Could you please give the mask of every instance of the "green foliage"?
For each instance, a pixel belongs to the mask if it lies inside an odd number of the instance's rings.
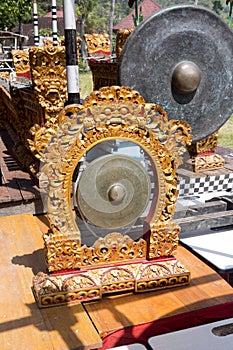
[[[86,22],[86,26],[85,31],[88,33],[98,32],[103,33],[109,33],[110,10],[111,4],[111,0],[94,0],[93,3],[92,9],[89,13]],[[118,23],[126,16],[133,10],[128,7],[128,0],[116,0],[115,5],[114,17],[113,22],[114,25]],[[82,0],[85,2],[90,0]],[[78,16],[78,11],[77,14]]]
[[[136,16],[133,15],[135,14],[132,15],[135,28],[140,22],[142,22],[144,18],[143,17],[142,11],[142,7],[140,6],[138,18],[138,24],[137,21]]]
[[[164,8],[175,5],[182,5],[184,4],[204,6],[205,7],[216,12],[218,14],[223,18],[227,18],[228,11],[228,7],[225,0],[157,0],[155,1],[163,7],[161,8]]]
[[[231,115],[231,116],[224,125],[220,128],[219,133],[218,139],[218,143],[220,146],[227,147],[233,149],[233,131],[232,133],[233,127],[233,115]]]
[[[86,71],[82,71],[81,69],[79,76],[80,88],[80,95],[81,99],[85,99],[86,97],[90,95],[90,94],[93,90],[93,79],[92,74],[90,70]]]
[[[108,32],[109,22],[110,5],[110,1],[106,1],[103,3],[100,1],[95,1],[91,12],[90,13],[86,23],[87,27],[85,31],[90,33],[97,32]]]
[[[104,32],[109,33],[109,18],[110,12],[111,0],[76,0],[77,8],[77,13],[78,17],[81,13],[87,14],[88,11],[88,15],[86,17],[85,28],[85,32],[88,33],[99,32],[103,33]],[[206,7],[216,12],[226,20],[228,16],[229,8],[226,4],[225,0],[153,0],[164,8],[175,5],[190,4],[195,4]],[[128,0],[116,0],[115,7],[114,19],[113,21],[114,25],[118,23],[132,11],[134,7],[130,9],[128,5]],[[140,17],[140,5],[143,0],[138,0],[139,15]],[[92,2],[92,7],[88,10],[87,7],[89,2]]]
[[[76,8],[76,13],[78,17],[85,21],[88,17],[88,16],[91,12],[93,8],[93,1],[91,0],[75,0]]]
[[[32,0],[5,0],[0,2],[0,30],[10,30],[15,26],[20,24],[21,23],[27,23],[31,21],[32,19]]]
[[[214,0],[179,0],[157,0],[159,1],[155,1],[163,7],[163,8],[175,5],[190,4],[194,5],[194,4],[202,6],[204,6],[211,9],[213,6],[213,4]]]
[[[39,30],[39,35],[46,37],[52,36],[53,32],[52,28],[42,28],[40,29]]]
[[[123,0],[123,1],[116,0],[115,8],[114,21],[114,25],[118,23],[132,11],[132,10],[128,5],[128,1]]]
[[[88,73],[90,69],[89,68],[87,61],[82,59],[79,59],[78,65],[79,67],[79,72],[87,72],[88,70]]]
[[[85,32],[88,33],[99,32],[104,33],[102,32],[109,33],[110,14],[111,0],[75,0],[77,17],[85,24]],[[33,0],[0,0],[0,30],[5,30],[6,28],[10,30],[21,23],[33,22],[32,14]],[[196,4],[204,6],[215,11],[223,18],[227,21],[229,10],[229,5],[226,5],[225,0],[154,0],[164,8],[174,5],[185,4]],[[128,0],[115,0],[115,8],[113,21],[113,25],[117,24],[133,10],[133,8],[129,8],[128,4]],[[52,1],[44,0],[37,0],[38,16],[42,16],[51,11]],[[57,0],[57,9],[61,8],[63,4],[63,0]],[[142,0],[138,0],[139,11]]]
[[[38,14],[38,16],[43,16],[47,13],[51,11],[52,7],[52,1],[44,0],[37,0]],[[57,6],[57,10],[58,9],[62,8],[63,4],[63,0],[57,0],[56,2]]]
[[[217,1],[213,1],[213,9],[216,13],[221,14],[221,12],[223,9],[223,7],[220,0],[215,0]]]

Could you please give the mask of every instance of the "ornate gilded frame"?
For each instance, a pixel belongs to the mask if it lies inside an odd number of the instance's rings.
[[[65,107],[58,117],[58,125],[54,127],[49,137],[42,143],[34,144],[41,159],[41,183],[47,192],[46,203],[47,211],[51,229],[44,237],[48,268],[50,273],[56,272],[56,277],[50,277],[40,273],[34,279],[34,288],[37,299],[41,305],[47,306],[47,298],[52,288],[54,295],[50,298],[48,304],[58,303],[54,299],[56,293],[62,294],[62,302],[67,302],[67,298],[63,298],[67,292],[66,279],[63,272],[68,270],[74,274],[71,280],[71,290],[78,289],[75,299],[84,299],[79,297],[82,289],[89,290],[90,294],[93,287],[98,293],[93,298],[98,298],[104,293],[111,291],[111,280],[113,275],[119,280],[116,284],[116,290],[134,289],[142,292],[146,283],[149,289],[165,288],[161,279],[161,272],[165,277],[166,285],[174,286],[174,280],[169,280],[175,275],[177,284],[187,284],[189,280],[189,273],[174,257],[178,243],[179,226],[172,221],[177,197],[176,169],[181,162],[181,155],[187,143],[191,143],[190,127],[185,121],[169,120],[164,110],[158,105],[146,103],[138,93],[129,88],[114,86],[101,89],[92,93],[85,101],[83,105],[74,105]],[[71,198],[72,179],[75,168],[84,155],[93,147],[100,143],[112,139],[119,139],[131,141],[140,146],[149,156],[152,162],[157,180],[158,191],[152,202],[151,208],[144,228],[145,234],[139,240],[135,241],[128,236],[115,231],[97,239],[93,246],[82,245],[79,227],[75,220]],[[62,292],[55,289],[59,278],[63,279],[59,283],[66,286]],[[156,282],[156,286],[150,282],[158,272],[157,280],[161,280],[161,284]],[[85,300],[93,297],[86,295]],[[157,259],[161,263],[155,264]],[[57,277],[60,272],[62,277]],[[89,283],[93,286],[89,289]],[[77,288],[77,277],[79,280]]]
[[[128,100],[121,101],[117,100],[117,96],[123,89],[118,87],[112,87],[107,91],[113,94],[112,100],[95,103],[96,94],[92,94],[90,98],[83,105],[67,106],[59,116],[58,124],[41,158],[44,164],[41,168],[41,171],[47,179],[48,194],[46,204],[48,216],[52,232],[45,236],[49,271],[56,271],[70,268],[74,269],[89,265],[106,264],[106,262],[117,263],[122,257],[107,259],[105,255],[98,252],[100,242],[96,242],[95,247],[81,246],[80,231],[74,218],[71,200],[71,188],[73,172],[81,158],[93,147],[100,142],[112,139],[123,139],[130,140],[143,148],[151,158],[158,177],[159,189],[147,231],[150,232],[143,244],[142,241],[131,243],[134,247],[134,259],[141,259],[146,258],[152,259],[162,256],[170,256],[175,252],[177,245],[179,228],[172,221],[177,195],[176,171],[180,158],[180,150],[179,143],[184,145],[192,139],[189,133],[189,126],[183,121],[168,120],[167,115],[159,106],[145,103],[138,97],[138,103]],[[141,246],[146,246],[146,240],[149,245],[149,249],[145,249],[141,252]],[[131,256],[124,255],[124,261],[132,260]],[[169,231],[169,239],[166,238]],[[67,259],[63,259],[66,254]],[[131,90],[127,91],[132,94]]]

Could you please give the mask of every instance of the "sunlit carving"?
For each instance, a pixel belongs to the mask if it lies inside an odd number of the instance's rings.
[[[57,46],[47,45],[43,47],[34,47],[30,48],[29,53],[30,62],[32,77],[33,86],[40,105],[45,109],[45,119],[51,123],[56,123],[57,114],[61,111],[67,98],[66,66],[65,59],[65,48],[62,46]]]
[[[27,50],[13,50],[11,51],[14,65],[16,74],[18,76],[26,77],[26,78],[30,79],[30,72],[29,55],[29,51]]]
[[[169,261],[163,261],[163,268],[170,280],[173,275],[174,269],[172,265],[177,265],[177,260],[173,257],[177,249],[179,228],[172,220],[178,195],[176,179],[176,170],[181,161],[181,155],[184,150],[185,145],[191,143],[190,127],[185,121],[168,120],[166,113],[157,105],[145,103],[139,93],[128,88],[115,86],[110,88],[104,88],[91,94],[85,101],[83,105],[69,106],[65,107],[58,117],[58,125],[53,128],[49,138],[45,137],[43,146],[40,142],[33,144],[43,164],[41,171],[43,178],[43,184],[48,193],[46,202],[48,217],[51,229],[44,237],[48,268],[50,272],[56,272],[68,270],[73,274],[68,289],[79,293],[81,283],[74,282],[82,276],[82,282],[97,279],[96,285],[86,285],[85,290],[92,291],[97,288],[98,292],[94,293],[95,297],[111,291],[134,289],[134,281],[139,278],[138,282],[142,283],[144,279],[137,277],[145,263],[154,265],[156,260],[162,258]],[[154,195],[149,213],[144,225],[144,235],[137,241],[116,231],[108,234],[103,238],[98,238],[93,246],[82,245],[79,226],[76,221],[71,202],[71,186],[73,173],[76,166],[85,154],[94,146],[102,142],[115,139],[129,140],[140,146],[150,158],[157,178],[157,191]],[[54,298],[56,294],[52,286],[57,284],[56,279],[60,280],[64,277],[44,276],[39,275],[35,278],[34,287],[38,301],[42,307],[55,303]],[[189,280],[189,272],[182,267],[175,275],[178,284],[186,284]],[[62,297],[61,303],[67,302],[67,291],[58,290]],[[48,299],[50,292],[54,294],[49,303]],[[172,287],[173,283],[168,280],[165,284]],[[163,276],[159,274],[156,278],[157,283]],[[153,289],[151,285],[144,290]],[[185,276],[180,283],[180,276]],[[139,283],[136,289],[141,290]],[[158,283],[155,289],[160,288]],[[161,281],[160,287],[164,288]],[[43,306],[43,300],[47,300]]]
[[[110,58],[110,42],[109,35],[107,34],[99,34],[95,33],[93,34],[85,34],[84,36],[87,48],[88,54],[88,56],[95,60],[107,58]]]
[[[209,170],[219,169],[224,167],[225,162],[224,158],[220,155],[216,153],[216,151],[218,144],[218,131],[211,135],[206,138],[199,141],[189,146],[188,149],[191,155],[191,161],[192,167],[194,172],[198,172],[202,171]]]
[[[117,60],[119,60],[121,53],[122,50],[127,39],[131,33],[132,33],[133,29],[119,29],[117,33],[116,40],[116,54]]]

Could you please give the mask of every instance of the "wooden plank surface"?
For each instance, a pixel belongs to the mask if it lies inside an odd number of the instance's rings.
[[[101,347],[101,338],[116,330],[132,325],[142,324],[166,317],[221,304],[233,301],[233,289],[215,272],[204,263],[182,247],[179,247],[177,257],[191,272],[191,282],[190,286],[169,289],[161,291],[138,294],[129,293],[121,295],[105,296],[102,300],[95,302],[88,302],[83,305],[63,306],[39,310],[35,301],[31,288],[33,275],[45,269],[42,232],[47,232],[48,224],[46,217],[34,217],[30,214],[24,214],[15,216],[0,218],[0,233],[1,265],[0,270],[2,283],[0,287],[1,298],[0,305],[0,343],[3,349],[11,349],[15,347],[19,350],[32,349],[73,349],[77,348],[92,349]]]
[[[101,346],[101,340],[96,330],[82,305],[61,306],[42,310],[38,308],[31,289],[33,276],[40,271],[46,271],[44,256],[42,234],[37,223],[38,221],[30,214],[24,214],[20,215],[0,218],[0,243],[1,257],[0,274],[1,278],[0,293],[0,349],[9,350],[15,349],[20,350],[39,350],[44,349],[48,350],[81,349],[93,349]],[[41,221],[41,226],[46,230],[46,225]]]
[[[99,332],[102,337],[107,335],[114,331],[130,326],[142,324],[163,318],[209,307],[233,301],[233,288],[214,271],[200,260],[185,249],[180,246],[176,255],[180,262],[184,264],[191,272],[191,282],[189,286],[173,288],[165,290],[140,294],[129,294],[104,297],[101,301],[89,303],[85,303],[85,307]]]
[[[1,260],[0,272],[2,282],[0,288],[1,297],[0,306],[0,340],[1,348],[8,350],[15,348],[19,350],[36,349],[92,349],[101,347],[101,338],[116,330],[133,325],[143,324],[163,318],[233,301],[233,288],[208,266],[183,247],[179,247],[177,257],[191,272],[191,286],[173,288],[161,291],[138,294],[127,293],[122,295],[104,296],[102,300],[95,302],[89,302],[79,305],[62,306],[39,310],[35,301],[31,288],[33,275],[45,269],[42,232],[47,232],[48,224],[46,217],[34,217],[30,214],[24,214],[15,216],[0,218],[0,238]]]
[[[0,217],[30,212],[38,214],[44,212],[43,204],[41,198],[40,191],[33,181],[30,176],[17,162],[12,153],[13,143],[7,131],[0,130],[0,163],[2,174],[2,184],[0,187]]]

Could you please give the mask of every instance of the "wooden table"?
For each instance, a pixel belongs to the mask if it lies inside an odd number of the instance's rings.
[[[47,226],[45,217],[35,217],[30,214],[23,214],[0,218],[0,237],[1,261],[0,274],[2,282],[0,286],[0,348],[6,350],[32,350],[51,349],[55,350],[74,349],[91,349],[100,348],[107,338],[111,338],[111,334],[120,330],[124,331],[132,326],[153,325],[162,320],[165,325],[174,317],[204,310],[202,314],[207,310],[218,307],[220,311],[219,318],[223,318],[221,311],[224,305],[229,305],[227,317],[233,317],[233,290],[230,285],[208,266],[183,247],[179,247],[177,257],[191,272],[191,282],[190,286],[174,288],[166,290],[141,294],[131,294],[108,296],[97,302],[89,302],[78,305],[63,306],[44,309],[38,309],[31,288],[33,275],[46,269],[44,258],[43,243],[41,231],[46,232]]]
[[[35,218],[30,214],[23,214],[21,215],[11,216],[0,218],[0,241],[1,261],[0,274],[1,278],[0,291],[0,350],[10,350],[14,349],[21,350],[43,350],[86,349],[92,349],[101,347],[101,339],[84,308],[81,304],[77,305],[57,307],[42,310],[37,307],[31,288],[33,275],[40,271],[45,271],[45,267],[42,235],[40,230],[44,224],[40,221],[40,228]]]
[[[228,317],[233,317],[233,288],[212,269],[183,247],[179,246],[177,256],[178,260],[184,264],[191,272],[191,282],[189,286],[148,293],[142,295],[134,294],[108,296],[98,302],[86,303],[85,307],[97,329],[103,339],[103,348],[109,348],[121,345],[140,342],[146,344],[149,337],[153,335],[164,333],[219,320]]]

